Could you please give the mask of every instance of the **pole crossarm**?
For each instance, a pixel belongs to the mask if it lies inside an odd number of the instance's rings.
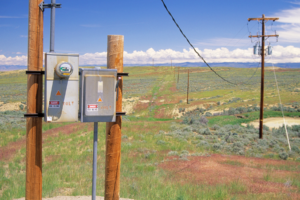
[[[268,37],[279,37],[279,35],[251,35],[247,37],[252,38]]]
[[[248,21],[256,21],[254,20],[261,21],[261,20],[268,21],[275,21],[280,19],[278,18],[248,18]]]

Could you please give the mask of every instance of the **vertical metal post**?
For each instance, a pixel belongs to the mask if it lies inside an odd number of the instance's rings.
[[[263,118],[264,100],[264,58],[265,38],[265,22],[264,20],[265,16],[263,13],[262,18],[262,41],[261,58],[261,91],[260,108],[260,117],[259,134],[259,138],[262,139],[263,137]]]
[[[51,20],[50,24],[51,22],[50,27],[50,52],[54,52],[54,48],[55,34],[55,12],[56,6],[55,8],[56,0],[51,0]]]
[[[97,148],[98,132],[98,122],[94,122],[94,134],[93,151],[93,166],[92,183],[92,200],[96,200],[96,187],[97,171]]]

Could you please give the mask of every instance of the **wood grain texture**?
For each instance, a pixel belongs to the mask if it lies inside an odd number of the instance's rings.
[[[120,173],[121,151],[121,131],[122,119],[121,115],[116,117],[116,122],[106,122],[106,152],[105,175],[105,200],[119,200],[120,196]],[[108,38],[107,61],[107,69],[117,69],[118,72],[123,72],[123,62],[124,40],[124,36],[118,35],[109,35]],[[116,103],[116,112],[122,112],[122,103],[123,81],[122,76],[119,83],[119,95],[118,100]]]
[[[42,200],[42,118],[27,118],[26,123],[26,196],[26,200]],[[39,9],[39,5],[43,0],[29,0],[29,12],[28,35],[28,70],[41,71],[43,66],[43,12]],[[27,113],[42,113],[42,101],[43,77],[40,75],[28,75],[27,80]]]

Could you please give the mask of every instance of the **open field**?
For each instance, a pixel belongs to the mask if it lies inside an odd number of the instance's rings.
[[[251,123],[259,118],[260,78],[260,69],[246,69],[218,67],[214,68],[223,76],[238,85],[232,85],[224,82],[206,68],[190,68],[190,86],[189,105],[186,101],[187,68],[155,67],[125,67],[123,72],[130,72],[129,77],[124,78],[123,110],[129,114],[123,120],[122,130],[121,197],[135,199],[172,199],[176,200],[207,199],[300,199],[300,123],[297,122],[300,118],[300,70],[277,68],[276,72],[285,116],[296,122],[288,127],[292,151],[289,152],[284,128],[281,124],[276,128],[264,126],[264,139],[258,140],[258,130]],[[92,165],[93,123],[43,123],[43,197],[68,196],[90,196],[92,183]],[[25,159],[26,153],[25,144],[26,138],[25,121],[22,117],[26,110],[26,76],[24,70],[0,73],[0,200],[14,199],[25,197]],[[282,118],[273,71],[267,70],[266,74],[265,93],[265,122],[270,118]],[[104,190],[105,142],[105,123],[99,123],[98,163],[97,180],[97,196],[103,196]],[[247,84],[240,83],[247,80]]]

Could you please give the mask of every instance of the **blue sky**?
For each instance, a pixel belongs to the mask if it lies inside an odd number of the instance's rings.
[[[196,62],[200,61],[190,49],[189,45],[178,30],[163,6],[161,0],[120,0],[108,1],[90,0],[86,1],[72,0],[56,0],[62,4],[62,8],[56,10],[56,28],[55,51],[66,53],[79,53],[81,57],[81,64],[104,64],[107,45],[107,35],[115,34],[124,36],[124,63],[146,63],[153,59],[157,62],[167,62],[172,58],[176,63],[185,61]],[[251,55],[253,44],[249,38],[248,27],[253,35],[261,29],[261,25],[254,21],[247,24],[248,17],[260,17],[264,14],[268,17],[280,17],[279,22],[274,22],[272,27],[280,36],[277,44],[275,39],[270,40],[274,46],[274,59],[277,63],[285,55],[292,62],[300,62],[298,58],[300,54],[300,38],[298,34],[300,30],[300,2],[280,0],[255,0],[251,1],[241,0],[164,0],[176,20],[192,43],[209,62],[233,61],[244,62],[257,61],[258,57]],[[0,9],[0,64],[26,64],[28,25],[28,0],[2,1]],[[50,9],[46,9],[44,13],[44,52],[49,52]],[[267,34],[275,34],[271,29],[272,22],[267,22]],[[50,0],[45,0],[45,3],[50,3]]]

